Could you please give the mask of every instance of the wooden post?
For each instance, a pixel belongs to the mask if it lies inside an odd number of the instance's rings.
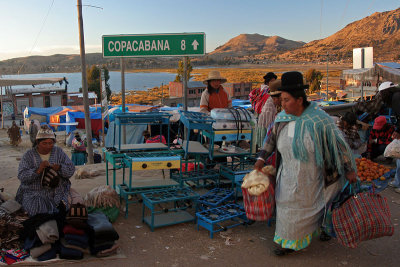
[[[81,0],[77,0],[78,17],[79,29],[80,51],[81,62],[82,82],[82,87],[83,99],[85,118],[85,126],[87,142],[88,164],[94,164],[93,154],[92,135],[91,127],[91,123],[89,109],[88,91],[87,86],[86,66],[85,57],[84,35],[83,26],[82,9],[82,5]]]

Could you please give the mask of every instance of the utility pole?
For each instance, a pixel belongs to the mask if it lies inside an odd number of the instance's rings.
[[[328,64],[329,60],[329,54],[327,51],[326,59],[327,65],[327,69],[326,84],[326,97],[328,102],[329,98],[328,93],[328,89],[329,83],[328,85],[329,79],[328,80],[329,74]]]
[[[188,57],[186,56],[184,56],[184,78],[183,82],[184,98],[184,110],[187,111],[188,109],[188,97],[187,86],[187,82],[188,74],[187,76],[188,68]]]
[[[161,87],[162,92],[160,93],[162,93],[161,100],[161,105],[163,105],[164,98],[164,94],[163,90],[164,92],[163,88],[163,84],[162,82]]]
[[[3,110],[4,112],[3,105],[3,91],[2,87],[0,87],[1,101],[1,122],[2,120],[1,125],[1,129],[4,129],[4,116],[3,112],[4,114]]]
[[[91,127],[91,123],[89,109],[88,91],[87,87],[86,66],[85,57],[84,34],[83,26],[82,9],[82,5],[81,0],[77,0],[78,18],[79,29],[80,51],[81,62],[82,82],[82,88],[84,108],[85,118],[85,124],[87,143],[88,160],[88,164],[94,164],[93,154],[92,135]]]

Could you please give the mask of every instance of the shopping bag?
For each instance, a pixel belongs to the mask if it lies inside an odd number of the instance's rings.
[[[275,208],[274,190],[272,186],[268,186],[268,190],[258,196],[250,195],[246,188],[242,188],[242,191],[244,206],[246,213],[247,218],[251,220],[260,221],[267,221],[273,216]]]
[[[391,158],[400,158],[400,141],[399,139],[395,139],[386,147],[384,153],[384,157]]]
[[[394,232],[394,227],[391,221],[391,214],[385,197],[371,192],[361,192],[348,196],[348,193],[344,193],[342,198],[339,196],[342,200],[332,204],[333,205],[332,216],[333,227],[339,242],[346,247],[355,248],[359,245],[360,242],[385,236],[392,236]]]

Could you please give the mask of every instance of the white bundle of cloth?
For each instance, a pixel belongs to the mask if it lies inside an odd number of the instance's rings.
[[[262,170],[263,171],[254,170],[249,173],[243,178],[243,182],[241,187],[247,189],[250,195],[257,196],[258,196],[267,190],[270,183],[269,176],[274,176],[276,175],[276,171],[274,167],[270,165],[266,165]]]

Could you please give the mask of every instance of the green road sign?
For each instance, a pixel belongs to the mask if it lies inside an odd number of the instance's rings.
[[[158,56],[196,56],[205,54],[205,33],[181,33],[177,34],[155,34],[133,35],[102,35],[103,57],[135,57]]]

